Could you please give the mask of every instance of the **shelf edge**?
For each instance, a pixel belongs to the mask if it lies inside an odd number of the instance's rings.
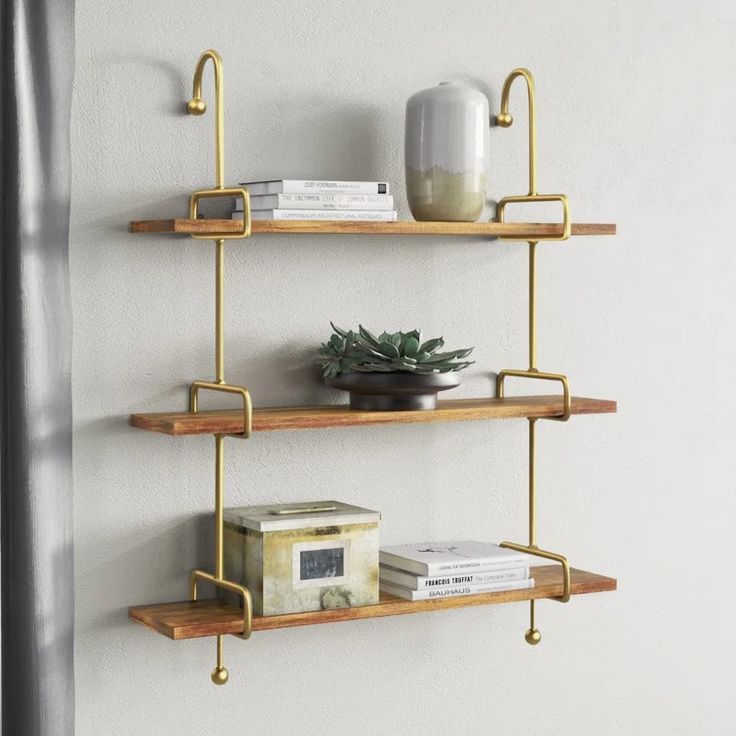
[[[525,237],[542,237],[562,235],[562,225],[555,223],[499,223],[492,221],[466,223],[458,222],[425,222],[411,221],[383,222],[355,221],[302,221],[261,220],[252,222],[252,234],[354,234],[480,237],[494,238],[502,236]],[[180,235],[203,234],[210,232],[237,232],[240,227],[240,221],[228,219],[207,220],[203,219],[171,218],[167,219],[130,221],[129,226],[130,233],[176,234]],[[616,235],[616,223],[572,223],[572,236]]]
[[[253,618],[253,631],[263,631],[392,616],[525,601],[555,598],[562,593],[561,569],[555,565],[535,567],[533,574],[543,582],[535,588],[441,599],[412,602],[382,594],[381,602],[375,605]],[[179,640],[229,634],[239,634],[242,630],[242,612],[237,608],[215,599],[194,602],[188,601],[132,606],[129,610],[129,616],[133,621],[173,640]],[[617,590],[617,579],[577,569],[571,569],[573,596],[602,592],[611,592]]]

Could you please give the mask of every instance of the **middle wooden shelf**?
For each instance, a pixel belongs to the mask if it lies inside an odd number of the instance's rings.
[[[454,421],[553,417],[562,413],[563,401],[560,395],[447,400],[438,402],[436,409],[427,411],[399,411],[383,412],[351,410],[347,405],[305,406],[278,408],[258,408],[253,411],[252,431],[264,431],[330,428],[380,424],[449,422]],[[130,416],[130,424],[138,428],[175,436],[211,434],[228,434],[241,433],[244,428],[243,410],[215,410],[196,412],[137,413]],[[618,407],[613,400],[573,397],[571,411],[572,415],[615,413]]]
[[[292,627],[442,610],[484,605],[555,598],[563,594],[562,569],[555,565],[531,568],[536,583],[534,588],[416,601],[408,601],[382,592],[379,604],[269,616],[254,616],[252,631],[268,630]],[[228,634],[240,634],[243,629],[243,610],[217,599],[208,599],[136,606],[129,608],[129,618],[171,639],[178,640]],[[581,570],[571,569],[571,595],[577,595],[616,590],[617,579]]]

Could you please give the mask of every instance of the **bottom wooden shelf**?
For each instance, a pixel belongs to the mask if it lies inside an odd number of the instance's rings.
[[[518,590],[432,600],[412,602],[382,593],[378,604],[366,606],[253,618],[253,631],[258,631],[431,611],[556,597],[562,593],[562,572],[558,565],[531,568],[536,587],[526,590]],[[129,618],[172,639],[177,640],[226,634],[242,633],[242,610],[215,599],[136,606],[129,608]],[[616,590],[616,579],[572,568],[572,595]]]

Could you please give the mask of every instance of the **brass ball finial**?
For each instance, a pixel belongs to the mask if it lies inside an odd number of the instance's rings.
[[[226,684],[229,678],[229,674],[228,669],[224,667],[217,667],[212,671],[211,676],[212,682],[216,685],[222,685]]]
[[[505,112],[501,112],[496,118],[496,123],[498,126],[506,128],[511,126],[513,122],[513,118],[510,113]]]
[[[528,629],[525,635],[526,642],[530,645],[537,645],[541,640],[541,634],[538,629],[534,628],[532,629]]]
[[[206,110],[206,103],[200,98],[192,98],[187,104],[187,110],[189,114],[198,116],[204,114]]]

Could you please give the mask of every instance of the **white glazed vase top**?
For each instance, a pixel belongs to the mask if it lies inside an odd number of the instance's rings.
[[[439,86],[423,90],[408,99],[406,109],[405,146],[405,161],[407,196],[413,218],[420,221],[477,221],[486,203],[486,174],[488,150],[489,118],[487,98],[477,89],[455,82],[443,82]]]

